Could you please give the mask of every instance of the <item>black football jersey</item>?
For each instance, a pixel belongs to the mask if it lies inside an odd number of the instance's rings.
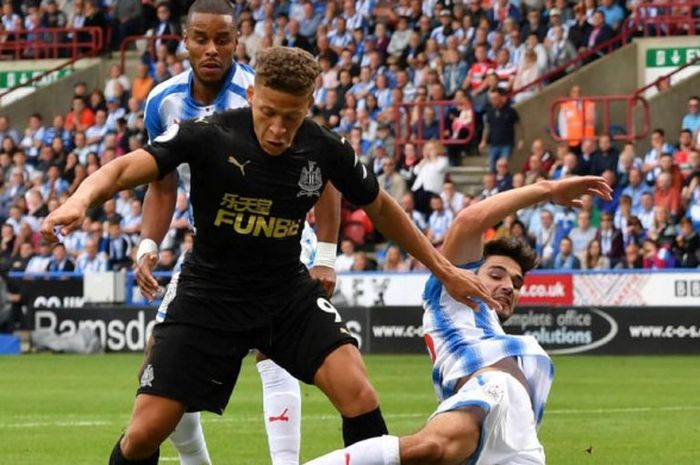
[[[196,235],[194,248],[185,261],[180,278],[178,292],[201,298],[216,296],[217,320],[230,318],[240,328],[262,318],[267,307],[276,305],[284,290],[308,275],[299,260],[301,235],[306,215],[318,199],[329,179],[339,191],[355,205],[371,204],[380,191],[375,177],[360,161],[347,141],[308,119],[302,124],[291,147],[280,156],[270,156],[262,150],[254,133],[251,108],[242,108],[173,125],[144,148],[155,158],[161,176],[173,171],[182,163],[188,163],[191,171],[191,197]],[[168,316],[183,319],[181,315],[171,315],[169,310]]]

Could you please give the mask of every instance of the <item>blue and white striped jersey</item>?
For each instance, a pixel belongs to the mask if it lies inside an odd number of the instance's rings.
[[[232,109],[248,106],[246,89],[254,84],[254,70],[246,65],[234,62],[227,74],[225,80],[228,84],[223,87],[212,104],[208,105],[203,105],[195,101],[192,95],[192,85],[193,75],[191,69],[177,75],[159,84],[149,93],[146,103],[144,119],[149,141],[161,134],[172,124],[178,122]]]
[[[534,337],[508,335],[503,331],[495,311],[482,303],[477,312],[452,298],[437,278],[431,275],[426,285],[423,297],[425,310],[423,324],[426,341],[433,363],[433,381],[437,396],[442,401],[454,395],[456,381],[482,368],[487,367],[507,357],[516,357],[523,373],[528,381],[537,423],[541,422],[545,406],[553,379],[553,365],[549,357]]]

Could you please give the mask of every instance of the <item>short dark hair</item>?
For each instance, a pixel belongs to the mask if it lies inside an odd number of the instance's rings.
[[[520,267],[523,275],[536,267],[538,261],[536,252],[529,246],[523,242],[512,238],[507,238],[503,237],[495,240],[489,241],[484,247],[483,255],[484,260],[491,256],[503,256],[508,257],[515,261]]]
[[[320,75],[321,69],[315,58],[308,52],[299,48],[291,47],[274,46],[263,50],[257,54],[257,59],[255,83],[283,92],[298,96],[311,96],[314,90],[316,78]]]
[[[189,25],[192,13],[205,13],[231,16],[233,21],[232,22],[235,28],[236,22],[236,15],[235,10],[231,3],[227,0],[195,0],[190,7],[188,11],[186,24]]]

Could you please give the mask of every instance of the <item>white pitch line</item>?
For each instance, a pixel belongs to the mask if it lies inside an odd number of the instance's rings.
[[[690,411],[700,411],[700,405],[690,406],[637,407],[586,409],[550,409],[545,411],[545,416],[552,415],[576,415],[630,413],[659,412]],[[91,421],[85,420],[83,421],[42,421],[7,423],[0,423],[0,429],[40,428],[45,427],[83,427],[106,426],[125,423],[122,421],[95,420]],[[259,419],[260,415],[238,415],[234,413],[227,417],[205,417],[201,419],[205,423],[238,423],[254,421]],[[391,419],[427,418],[430,414],[416,413],[404,413],[402,414],[387,414],[384,418]],[[324,421],[337,419],[339,415],[316,414],[303,416],[303,421]]]

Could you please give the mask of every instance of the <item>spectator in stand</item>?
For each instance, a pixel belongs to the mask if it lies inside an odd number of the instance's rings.
[[[378,182],[381,187],[388,192],[390,196],[398,202],[408,191],[406,181],[396,170],[396,162],[392,157],[384,156],[381,161],[383,168],[382,174],[378,176]]]
[[[526,165],[529,169],[523,172],[525,179],[525,185],[534,184],[538,179],[542,177],[546,177],[546,171],[544,167],[540,157],[534,154],[529,157],[527,165]]]
[[[520,89],[534,82],[540,78],[542,71],[537,62],[537,55],[534,50],[529,48],[524,51],[523,58],[518,67],[513,84],[513,89]],[[519,103],[537,94],[541,89],[541,84],[537,84],[517,93],[514,98],[514,103]]]
[[[131,263],[130,253],[131,249],[131,240],[122,230],[119,217],[113,217],[108,220],[108,232],[107,247],[108,265],[111,270],[129,269]]]
[[[576,170],[575,174],[583,176],[591,174],[592,165],[594,157],[597,151],[597,144],[595,138],[585,138],[581,145],[580,153],[577,160]]]
[[[0,115],[0,140],[5,140],[8,136],[11,140],[15,144],[19,143],[20,139],[19,134],[16,129],[11,127],[11,121],[9,116],[4,115]]]
[[[445,65],[443,66],[442,79],[445,85],[445,92],[448,97],[454,97],[457,91],[466,78],[469,71],[469,67],[466,61],[463,60],[457,50],[445,50]]]
[[[149,74],[149,69],[147,64],[143,63],[139,63],[137,66],[137,71],[136,76],[132,81],[132,97],[136,99],[140,105],[144,105],[149,92],[154,87],[155,83],[154,79]],[[128,106],[131,110],[131,105]]]
[[[422,118],[413,125],[412,130],[413,136],[421,140],[438,140],[441,138],[440,129],[440,123],[436,116],[436,111],[434,107],[430,106],[425,106],[423,110]]]
[[[447,210],[449,210],[455,217],[464,206],[464,194],[457,190],[453,182],[448,180],[444,183],[442,191],[440,195]]]
[[[615,32],[606,22],[606,17],[604,11],[598,10],[593,13],[590,21],[592,28],[585,39],[585,44],[589,49],[593,49],[613,38]],[[588,62],[592,61],[602,55],[594,54],[586,61]]]
[[[417,210],[425,214],[430,213],[430,198],[435,195],[439,196],[441,190],[444,182],[448,166],[448,162],[447,158],[444,154],[444,149],[442,145],[434,141],[428,141],[423,148],[423,158],[415,168],[416,178],[411,189],[413,191]]]
[[[125,38],[132,35],[138,35],[143,33],[142,14],[143,10],[141,0],[116,0],[112,9],[112,31],[113,43],[112,48],[116,51]]]
[[[625,247],[624,259],[615,266],[615,269],[630,270],[643,268],[643,264],[639,246],[633,243]]]
[[[576,151],[581,144],[583,139],[594,137],[596,121],[596,117],[595,102],[581,97],[581,87],[575,84],[570,90],[569,95],[569,100],[561,104],[558,115],[558,131],[561,138],[565,140],[573,151]]]
[[[483,150],[488,144],[489,156],[489,168],[491,172],[496,172],[496,161],[501,158],[509,159],[516,145],[516,130],[520,125],[520,119],[516,110],[512,108],[508,102],[505,92],[501,89],[496,89],[489,93],[489,104],[484,115],[484,130],[479,148]],[[517,144],[518,149],[522,148],[522,139],[519,138]]]
[[[312,53],[313,49],[308,39],[304,36],[300,34],[300,24],[296,19],[292,19],[289,23],[287,29],[282,45],[290,47],[297,47]]]
[[[686,216],[691,219],[695,228],[700,231],[700,172],[694,173],[688,178],[687,184],[682,191],[682,196],[683,202],[687,209]]]
[[[24,271],[27,273],[41,273],[46,272],[52,257],[52,249],[51,251],[52,244],[46,241],[41,241],[38,253],[31,258],[28,262]]]
[[[71,258],[67,256],[65,245],[59,242],[53,246],[52,256],[47,265],[47,271],[52,272],[71,272],[75,270],[75,264]]]
[[[76,262],[76,270],[83,273],[101,271],[107,271],[108,267],[107,260],[104,253],[99,251],[98,244],[99,238],[93,237],[86,240],[85,243],[84,251],[78,258]]]
[[[627,228],[626,235],[623,231],[623,237],[625,245],[628,245],[633,243],[641,246],[643,242],[647,236],[646,232],[643,227],[640,220],[635,216],[630,216],[627,221]]]
[[[508,160],[504,159],[499,159],[496,164],[496,186],[499,192],[507,191],[513,188],[513,177],[510,173],[509,168],[509,164]]]
[[[73,97],[71,110],[67,114],[65,120],[65,128],[70,131],[86,131],[91,126],[95,124],[95,116],[92,110],[86,106],[85,101],[80,97]]]
[[[590,173],[593,175],[600,176],[605,170],[616,170],[619,162],[619,152],[612,145],[612,141],[610,135],[604,134],[598,138],[598,148],[594,153],[591,162],[591,169]]]
[[[654,218],[655,214],[654,209],[654,194],[650,191],[648,192],[644,192],[641,197],[641,206],[640,210],[636,212],[636,216],[640,219],[643,228],[648,231],[652,229],[654,222]]]
[[[20,15],[15,12],[12,1],[8,0],[4,0],[2,7],[2,17],[1,15],[0,20],[7,34],[7,41],[10,42],[15,41],[20,39],[20,33],[22,29],[22,19]]]
[[[402,15],[398,20],[396,28],[392,34],[387,50],[388,54],[398,57],[400,57],[409,44],[410,37],[412,32],[409,26],[408,18]]]
[[[430,200],[430,207],[432,212],[428,220],[428,230],[426,233],[427,238],[437,247],[441,245],[448,230],[454,218],[452,212],[444,208],[444,204],[441,197],[438,195],[433,195]]]
[[[700,263],[700,236],[694,228],[691,220],[683,217],[680,221],[680,232],[675,240],[677,260],[679,266],[685,268],[697,268]]]
[[[643,269],[663,269],[668,267],[667,257],[668,253],[664,248],[659,248],[657,242],[652,239],[648,238],[643,241],[642,249],[643,265]]]
[[[614,267],[622,257],[624,253],[624,249],[623,236],[620,230],[616,229],[614,226],[614,217],[612,213],[606,212],[601,213],[601,225],[595,238],[600,244],[601,252],[606,258],[607,256]]]
[[[691,96],[688,101],[688,112],[683,118],[681,124],[682,129],[686,129],[690,131],[691,135],[697,133],[700,129],[700,97],[696,96]]]
[[[0,260],[4,262],[11,259],[12,256],[16,253],[20,243],[16,240],[17,237],[11,224],[4,223],[0,229]]]
[[[407,193],[401,198],[400,203],[401,207],[406,213],[413,221],[417,228],[424,233],[426,233],[428,226],[424,215],[416,210],[415,211],[414,204],[414,199],[412,193]]]
[[[618,181],[618,185],[624,188],[629,184],[629,173],[634,168],[641,169],[642,165],[642,161],[636,157],[635,152],[634,144],[630,143],[626,143],[622,152],[620,155],[616,173]]]
[[[65,127],[65,118],[61,115],[54,115],[51,127],[45,128],[44,132],[44,136],[42,140],[42,144],[47,145],[51,145],[56,137],[60,138],[62,140],[64,148],[69,151],[73,149],[73,141],[70,132]]]
[[[34,248],[31,242],[21,242],[19,246],[18,251],[11,259],[10,272],[24,272],[26,269],[30,261],[34,256]]]
[[[667,143],[665,137],[665,130],[658,128],[652,132],[650,139],[651,147],[644,156],[642,168],[643,173],[645,174],[657,167],[662,154],[665,153],[674,154],[676,151],[675,147]]]
[[[627,15],[623,7],[618,3],[613,0],[601,0],[598,10],[602,12],[604,15],[606,25],[608,26],[616,33],[620,31],[624,20]]]
[[[559,251],[553,260],[551,268],[558,270],[576,270],[581,268],[581,264],[579,258],[572,252],[572,240],[565,236],[560,242],[559,247]]]
[[[482,92],[486,87],[485,78],[489,70],[494,69],[495,65],[488,58],[487,54],[488,50],[488,46],[484,44],[479,44],[475,46],[474,53],[474,61],[469,70],[465,79],[462,84],[461,88],[468,90],[473,98],[474,94]]]
[[[110,29],[110,26],[106,16],[96,0],[84,0],[84,12],[85,16],[82,27],[99,27],[103,32],[103,38],[107,38],[111,36],[107,32],[111,33],[114,40],[113,43],[121,44],[121,38],[117,38],[117,33]],[[91,36],[90,36],[88,32],[82,32],[77,34],[80,42],[89,42]],[[117,3],[121,5],[124,1],[120,0]],[[110,46],[110,44],[105,44],[106,48]]]
[[[497,194],[499,192],[496,180],[496,175],[493,173],[488,173],[483,175],[483,187],[478,199],[482,200]]]
[[[388,272],[406,272],[410,271],[410,262],[402,257],[401,251],[399,247],[395,246],[390,246],[387,250],[385,257],[383,268],[383,271]]]
[[[510,53],[507,48],[502,48],[496,53],[495,64],[495,68],[491,71],[495,72],[499,80],[498,87],[505,90],[506,92],[510,92],[513,88],[515,77],[517,72],[517,68],[510,60]]]
[[[102,153],[104,149],[103,143],[108,131],[107,124],[106,126],[107,115],[105,110],[98,110],[95,114],[95,119],[94,124],[89,127],[85,132],[87,146],[89,150],[98,153]]]
[[[543,263],[551,264],[554,258],[555,253],[558,249],[558,243],[559,239],[557,226],[554,222],[554,218],[551,211],[543,208],[539,213],[540,217],[540,223],[534,236],[535,240],[535,250],[540,257]],[[532,233],[532,229],[528,230]]]
[[[354,272],[371,271],[376,270],[376,263],[368,257],[365,252],[355,252],[354,257],[353,263],[352,267],[350,271]]]
[[[657,180],[656,188],[654,194],[654,205],[666,207],[673,218],[678,218],[681,206],[681,199],[680,190],[673,187],[671,174],[665,172],[660,174]]]
[[[629,195],[621,194],[618,208],[615,213],[614,220],[614,227],[622,231],[626,240],[626,235],[629,217],[633,216],[631,210],[632,200]]]
[[[527,14],[527,20],[524,24],[521,30],[521,37],[524,41],[532,34],[537,34],[538,42],[542,42],[545,38],[547,34],[547,26],[541,20],[540,11],[537,9],[530,9]]]
[[[351,240],[347,239],[343,239],[341,242],[341,254],[336,257],[335,264],[335,268],[337,272],[350,271],[353,267],[355,255],[355,245]]]
[[[634,215],[638,214],[641,209],[641,196],[646,192],[653,192],[651,187],[643,182],[642,172],[638,169],[634,168],[629,171],[629,184],[622,191],[622,195],[626,195],[630,197],[632,201],[632,206],[631,213]]]
[[[673,156],[673,163],[678,166],[685,178],[690,171],[690,154],[695,150],[692,132],[688,129],[682,129],[679,135],[678,149]]]
[[[464,140],[471,136],[472,140],[466,145],[453,143],[447,146],[448,156],[451,166],[460,166],[462,163],[462,158],[466,151],[469,152],[470,148],[473,144],[474,137],[472,125],[475,117],[473,108],[467,93],[462,89],[458,89],[454,96],[454,106],[448,109],[446,125],[452,131],[450,136],[454,141],[455,139]]]
[[[591,225],[591,218],[589,212],[582,210],[578,212],[577,219],[578,225],[569,232],[568,236],[571,240],[573,253],[581,258],[585,255],[588,245],[596,236],[598,232],[597,228]]]
[[[154,45],[157,47],[164,43],[170,53],[174,54],[178,47],[180,41],[173,39],[168,39],[164,41],[160,39],[162,36],[171,35],[182,36],[182,29],[179,22],[172,20],[170,7],[168,1],[159,1],[156,5],[156,11],[157,21],[154,26],[146,31],[146,35],[156,37],[158,37]]]
[[[497,30],[500,29],[506,18],[512,18],[515,22],[520,23],[522,22],[522,15],[518,7],[513,3],[508,0],[497,0],[487,12],[486,17],[492,28]],[[478,25],[478,22],[473,23]]]
[[[669,212],[664,206],[656,206],[654,209],[654,215],[651,226],[648,230],[648,237],[657,241],[660,245],[668,248],[675,243],[675,240],[678,234],[678,226],[671,220]]]
[[[40,26],[43,28],[66,28],[68,20],[66,13],[60,10],[55,0],[48,0],[45,5],[45,10],[41,17]],[[51,43],[61,43],[65,41],[66,36],[66,32],[60,32],[56,33],[44,33],[44,41]]]
[[[23,149],[30,160],[36,160],[39,154],[39,149],[41,148],[45,132],[42,116],[38,113],[34,113],[29,118],[27,127],[24,132],[24,136],[18,145]]]
[[[602,254],[601,245],[597,239],[592,239],[589,244],[586,251],[585,258],[582,263],[583,265],[582,269],[595,270],[606,270],[611,268],[610,259]]]

